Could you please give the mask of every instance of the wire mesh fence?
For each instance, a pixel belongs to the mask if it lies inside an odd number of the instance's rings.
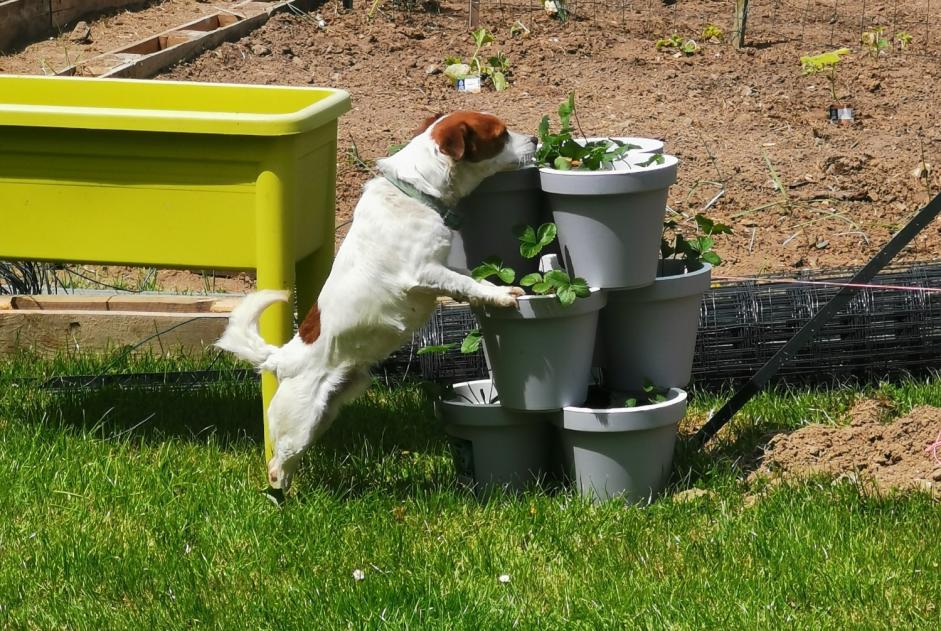
[[[846,309],[825,325],[819,335],[781,369],[779,379],[788,382],[840,382],[850,379],[869,380],[941,369],[941,293],[929,290],[941,288],[941,263],[893,267],[878,276],[873,284],[908,287],[914,290],[861,289]],[[767,284],[781,278],[771,276],[745,282],[720,282],[706,292],[701,307],[693,379],[700,386],[715,386],[747,379],[774,355],[840,288],[830,285]],[[385,371],[400,373],[405,358],[414,358],[419,347],[459,342],[476,324],[467,305],[440,305],[431,322],[416,335],[411,346],[402,350],[385,365]],[[466,356],[455,347],[443,354],[423,356],[416,374],[428,379],[450,383],[485,377],[488,373],[482,352]],[[854,269],[801,273],[796,280],[840,282],[851,278]]]

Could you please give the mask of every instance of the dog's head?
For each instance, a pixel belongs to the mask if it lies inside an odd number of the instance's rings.
[[[535,150],[537,141],[534,137],[509,131],[500,119],[490,114],[465,111],[459,111],[445,115],[436,115],[428,118],[409,144],[394,156],[379,161],[379,166],[384,172],[409,182],[425,192],[453,204],[469,193],[486,178],[500,171],[511,170],[529,164]]]

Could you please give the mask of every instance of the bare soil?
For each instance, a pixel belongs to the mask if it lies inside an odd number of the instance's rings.
[[[924,489],[941,498],[941,443],[941,409],[927,406],[916,407],[909,413],[890,422],[885,422],[891,412],[882,401],[867,399],[854,406],[848,413],[849,424],[845,426],[807,426],[789,434],[781,434],[772,439],[764,453],[761,466],[752,474],[752,479],[763,478],[778,480],[804,477],[819,474],[851,478],[878,491]]]
[[[671,188],[669,206],[688,219],[722,193],[707,213],[735,227],[735,234],[721,239],[716,248],[726,261],[723,274],[738,275],[863,264],[941,185],[941,129],[935,87],[941,77],[939,54],[919,53],[917,37],[908,51],[892,50],[878,58],[865,54],[856,41],[837,42],[855,50],[841,65],[837,89],[840,103],[856,109],[856,124],[840,127],[825,120],[832,99],[825,79],[802,76],[798,57],[820,51],[765,30],[754,33],[745,49],[700,40],[701,51],[686,58],[655,49],[655,35],[675,32],[696,36],[719,5],[709,0],[686,0],[674,23],[653,22],[645,35],[630,34],[624,24],[578,18],[563,24],[547,16],[489,3],[483,18],[497,38],[486,54],[503,51],[511,62],[510,87],[504,92],[458,93],[440,72],[446,55],[469,56],[472,50],[463,3],[444,2],[439,12],[381,14],[369,21],[364,4],[348,12],[331,3],[321,7],[325,28],[309,16],[279,15],[239,42],[225,44],[163,74],[159,79],[335,86],[351,92],[354,108],[339,121],[337,223],[347,222],[369,172],[363,165],[387,153],[390,145],[408,140],[413,129],[429,114],[468,108],[495,112],[518,131],[534,131],[543,113],[552,115],[570,90],[576,90],[579,125],[586,135],[639,135],[665,139],[667,150],[681,158],[679,181]],[[124,28],[140,16],[153,31],[154,21],[140,11],[92,23],[93,36],[138,39],[148,34],[143,26],[113,31],[117,19]],[[39,72],[39,60],[52,58],[42,43],[0,60],[2,72]],[[830,28],[826,22],[802,22],[798,13],[803,4],[783,4],[779,23],[800,23],[804,41],[826,41]],[[937,259],[941,250],[941,233],[933,224],[902,255],[908,261]],[[176,24],[192,18],[193,0],[170,0],[147,10],[158,16],[180,9]],[[528,37],[510,36],[510,24],[523,17],[532,30]]]

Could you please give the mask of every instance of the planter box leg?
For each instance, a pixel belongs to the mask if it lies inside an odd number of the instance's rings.
[[[290,188],[285,176],[286,170],[275,171],[266,170],[259,175],[256,182],[256,268],[258,289],[292,290],[294,282],[293,241],[290,232],[292,218],[279,210],[291,207],[288,199]],[[280,346],[287,342],[293,334],[293,311],[291,303],[274,303],[262,314],[259,324],[261,335],[268,343]],[[267,408],[277,389],[277,381],[274,375],[265,372],[262,376],[262,399],[264,414],[265,456],[266,463],[272,455],[272,447],[268,432]]]

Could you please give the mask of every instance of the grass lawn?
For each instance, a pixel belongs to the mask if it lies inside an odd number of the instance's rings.
[[[46,361],[26,357],[0,362],[0,629],[176,629],[195,626],[231,629],[427,628],[431,629],[768,628],[931,628],[941,620],[941,509],[925,494],[875,498],[851,484],[817,480],[761,491],[742,482],[756,447],[771,432],[836,418],[858,393],[851,390],[781,391],[755,399],[707,454],[680,453],[673,488],[708,488],[709,495],[685,503],[666,499],[646,507],[590,505],[568,492],[536,491],[521,497],[500,496],[482,502],[453,484],[447,446],[420,386],[374,387],[365,399],[347,409],[324,441],[309,454],[287,504],[279,509],[260,492],[264,485],[257,387],[248,381],[221,381],[194,391],[159,385],[151,389],[80,388],[52,391],[39,387],[48,376],[196,368],[227,360],[79,359]],[[919,403],[941,405],[941,381],[911,382],[879,388],[904,412]],[[691,400],[691,423],[699,423],[720,398],[700,393]]]

